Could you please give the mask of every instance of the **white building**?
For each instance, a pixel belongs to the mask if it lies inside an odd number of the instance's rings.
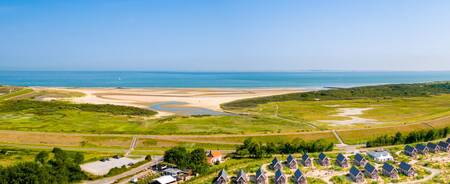
[[[160,184],[167,184],[176,183],[176,179],[173,177],[169,175],[165,175],[155,179],[153,183]]]
[[[375,151],[371,151],[367,153],[369,156],[377,162],[380,162],[393,161],[394,159],[391,154],[387,151],[383,150],[377,150]]]

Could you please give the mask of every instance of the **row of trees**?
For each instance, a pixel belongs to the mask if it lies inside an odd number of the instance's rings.
[[[190,152],[184,147],[183,147],[177,146],[179,147],[174,147],[166,151],[165,150],[164,159],[165,162],[177,165],[178,168],[183,169],[191,169],[194,173],[198,173],[200,174],[205,173],[208,169],[208,165],[205,151],[203,148],[199,148],[195,149]]]
[[[308,142],[301,139],[295,139],[290,142],[279,142],[275,143],[273,142],[265,143],[256,141],[251,138],[249,138],[244,141],[244,144],[237,147],[235,154],[235,156],[256,158],[269,157],[273,154],[289,154],[294,153],[317,152],[330,151],[334,148],[334,143],[322,139],[314,141]]]
[[[450,128],[446,127],[441,129],[436,129],[416,131],[411,132],[405,135],[399,132],[392,136],[384,135],[376,138],[367,142],[366,145],[368,147],[373,147],[391,145],[404,144],[408,144],[418,142],[422,142],[429,141],[441,138],[445,138],[448,134],[449,133],[449,129]]]
[[[13,166],[5,167],[7,168],[0,167],[0,183],[5,184],[30,183],[42,183],[49,184],[56,183],[60,184],[67,183],[72,183],[80,181],[86,178],[86,175],[81,170],[79,165],[83,162],[85,156],[81,153],[67,152],[55,147],[52,151],[53,156],[50,160],[51,155],[47,152],[43,151],[36,155],[34,162],[24,162]]]

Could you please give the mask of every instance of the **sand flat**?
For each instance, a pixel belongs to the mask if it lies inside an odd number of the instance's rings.
[[[184,102],[189,107],[199,107],[209,109],[216,111],[222,111],[220,104],[229,102],[241,99],[267,96],[306,91],[305,89],[293,88],[255,89],[234,89],[228,88],[224,89],[218,88],[139,88],[127,88],[123,89],[113,88],[50,88],[54,90],[63,90],[79,92],[86,94],[85,96],[69,99],[76,103],[109,104],[133,106],[137,107],[146,108],[155,103],[167,102],[169,101]],[[158,116],[163,116],[170,115],[173,113],[167,112],[159,111]]]

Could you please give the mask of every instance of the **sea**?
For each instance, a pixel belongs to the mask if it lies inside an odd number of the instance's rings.
[[[413,83],[437,81],[450,81],[450,71],[407,72],[379,71],[361,72],[363,71],[315,71],[293,72],[173,72],[129,71],[0,71],[0,85],[25,86],[64,87],[103,87],[126,88],[231,88],[321,88],[348,87],[370,85],[402,83]]]

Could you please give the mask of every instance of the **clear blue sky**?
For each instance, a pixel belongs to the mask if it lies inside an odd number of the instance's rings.
[[[450,1],[442,0],[298,0],[150,0],[145,1],[103,0],[56,0],[52,1],[36,0],[0,0],[0,70],[142,70],[177,71],[274,71],[323,70],[450,70]]]

